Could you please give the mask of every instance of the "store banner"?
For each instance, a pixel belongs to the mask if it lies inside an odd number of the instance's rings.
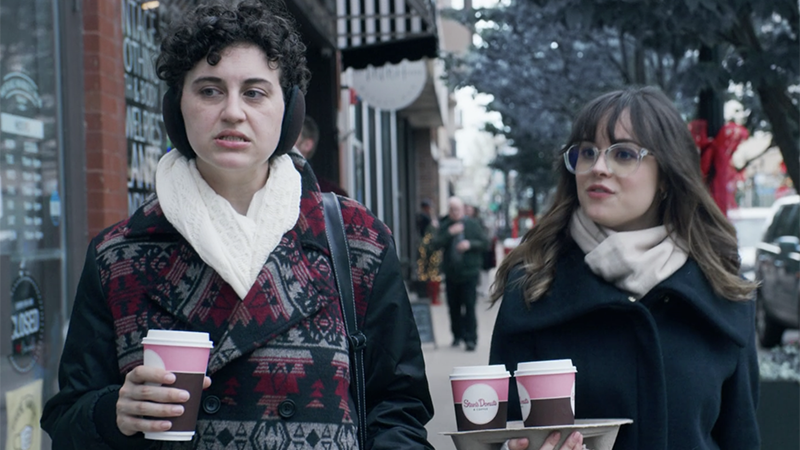
[[[5,450],[32,450],[41,448],[41,430],[39,422],[42,412],[42,395],[43,381],[40,379],[15,390],[6,392],[5,397],[8,417]]]

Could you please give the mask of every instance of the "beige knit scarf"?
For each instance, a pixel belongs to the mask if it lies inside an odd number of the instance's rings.
[[[164,155],[158,163],[156,175],[156,190],[161,207],[167,219],[197,252],[204,262],[210,266],[230,285],[240,298],[244,299],[255,282],[268,256],[278,245],[284,234],[293,228],[299,218],[301,194],[301,177],[288,155],[277,156],[270,163],[270,172],[265,186],[254,194],[246,215],[239,214],[227,200],[216,193],[207,183],[197,169],[194,158],[190,160],[173,150]]]
[[[586,254],[585,261],[592,272],[621,289],[631,293],[639,300],[654,287],[677,271],[687,261],[688,256],[674,238],[668,235],[666,227],[662,225],[652,228],[627,232],[618,232],[599,226],[590,219],[580,207],[573,214],[570,224],[570,234],[577,244]]]

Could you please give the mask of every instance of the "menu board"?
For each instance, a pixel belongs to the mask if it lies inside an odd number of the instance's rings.
[[[15,71],[5,74],[0,82],[0,145],[2,152],[0,159],[0,253],[9,253],[13,250],[32,251],[46,246],[43,242],[45,235],[44,226],[49,223],[57,227],[61,220],[61,201],[58,189],[58,175],[54,168],[53,154],[47,150],[44,144],[45,134],[45,124],[37,115],[42,107],[42,102],[36,82],[27,73]]]

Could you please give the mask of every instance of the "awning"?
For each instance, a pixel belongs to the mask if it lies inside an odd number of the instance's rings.
[[[341,52],[343,69],[350,67],[358,69],[371,65],[377,67],[387,63],[398,63],[404,59],[411,61],[418,60],[424,57],[435,58],[438,54],[438,41],[435,17],[436,11],[431,0],[337,0],[337,44]]]

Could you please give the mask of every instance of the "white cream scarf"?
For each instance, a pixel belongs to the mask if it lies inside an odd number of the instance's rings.
[[[156,178],[156,191],[162,209],[167,219],[198,253],[200,257],[220,275],[243,300],[254,283],[268,256],[278,245],[283,235],[294,227],[299,216],[301,193],[301,178],[289,156],[284,155],[274,158],[270,163],[270,172],[265,186],[255,193],[245,216],[239,214],[227,200],[216,193],[202,177],[198,170],[194,159],[189,160],[177,151],[170,151],[161,158],[157,167]]]
[[[571,235],[580,248],[586,253],[585,260],[592,272],[621,289],[632,293],[639,300],[654,287],[677,271],[688,260],[688,255],[667,232],[663,225],[652,228],[627,232],[618,232],[599,226],[590,219],[580,207],[572,216],[570,224]]]

